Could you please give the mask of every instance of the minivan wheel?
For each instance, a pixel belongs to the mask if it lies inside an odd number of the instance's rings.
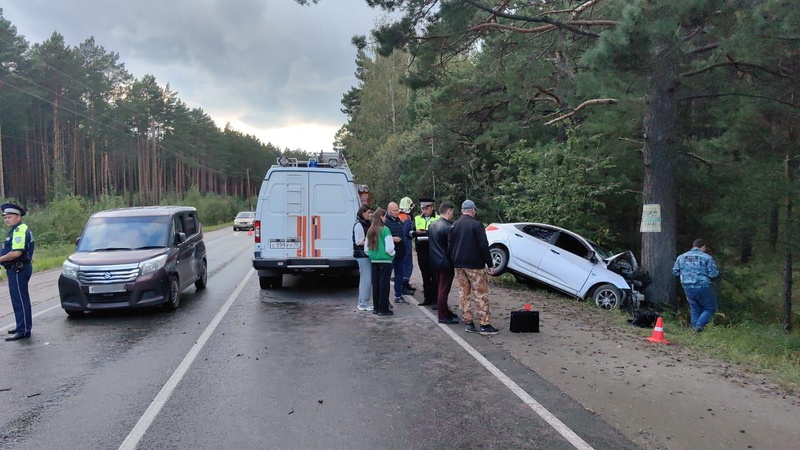
[[[195,282],[195,286],[197,290],[201,290],[207,288],[207,276],[208,278],[207,269],[207,263],[205,259],[201,263],[200,273],[198,278]]]
[[[622,293],[617,287],[611,284],[603,284],[596,289],[593,294],[593,298],[597,306],[606,309],[618,308],[622,300]]]
[[[168,300],[165,304],[165,308],[169,310],[174,310],[178,308],[180,301],[180,289],[177,277],[172,276],[171,280],[170,285],[168,293]]]
[[[66,314],[71,318],[81,318],[85,315],[83,311],[75,310],[67,310],[69,309],[65,310]]]

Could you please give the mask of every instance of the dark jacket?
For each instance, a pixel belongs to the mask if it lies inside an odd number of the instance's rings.
[[[433,270],[446,270],[454,268],[450,260],[448,253],[448,238],[449,232],[453,223],[441,217],[435,221],[431,222],[428,228],[428,243],[430,263]]]
[[[395,252],[394,259],[402,259],[406,252],[406,247],[404,238],[404,223],[398,218],[394,218],[387,213],[386,216],[385,226],[390,230],[392,237],[399,237],[401,242],[395,242]]]
[[[455,268],[478,269],[482,269],[485,267],[492,267],[492,261],[488,246],[488,240],[482,223],[470,216],[466,215],[462,215],[454,224],[449,233],[448,246],[449,254]]]

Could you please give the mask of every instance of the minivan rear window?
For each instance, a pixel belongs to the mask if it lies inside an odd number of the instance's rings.
[[[79,243],[77,251],[83,252],[130,250],[167,247],[170,228],[172,224],[170,216],[134,216],[132,217],[92,217],[88,222]]]

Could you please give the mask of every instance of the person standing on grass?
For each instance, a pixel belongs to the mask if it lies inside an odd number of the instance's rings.
[[[708,249],[703,239],[696,239],[693,243],[692,249],[678,257],[673,267],[673,275],[679,277],[689,303],[692,329],[698,332],[702,331],[711,320],[717,309],[717,301],[712,282],[719,277],[719,272],[713,257],[707,253]]]
[[[465,332],[474,332],[476,328],[473,322],[473,312],[471,306],[471,295],[474,295],[477,313],[479,320],[479,335],[494,335],[500,331],[490,324],[490,303],[488,295],[488,284],[487,275],[494,272],[486,234],[484,227],[475,217],[477,210],[475,203],[467,198],[461,205],[462,216],[454,223],[449,234],[448,249],[450,258],[455,269],[455,274],[459,289],[459,301],[466,327]]]
[[[389,308],[389,287],[393,261],[395,254],[395,243],[390,230],[384,225],[387,218],[386,212],[379,207],[374,213],[371,225],[367,232],[365,250],[371,262],[373,307],[373,313],[382,316],[394,315]]]

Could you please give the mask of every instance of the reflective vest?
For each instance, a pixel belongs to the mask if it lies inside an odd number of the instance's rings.
[[[427,231],[430,224],[439,219],[439,215],[435,213],[433,217],[425,217],[420,215],[415,218],[415,230],[425,230]],[[416,236],[417,244],[422,243],[427,244],[428,239],[428,235]]]

